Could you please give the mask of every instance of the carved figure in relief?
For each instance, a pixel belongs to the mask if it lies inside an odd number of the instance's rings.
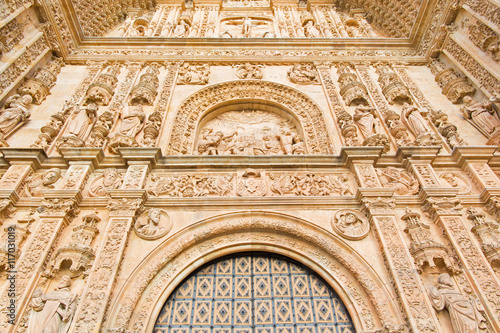
[[[315,68],[312,64],[295,64],[288,72],[288,76],[291,82],[299,84],[315,84],[319,83],[318,73]]]
[[[343,209],[338,211],[334,216],[332,221],[332,225],[333,229],[343,237],[352,240],[358,240],[362,239],[367,236],[370,228],[367,218],[359,212],[352,210],[347,209]]]
[[[304,32],[306,37],[313,38],[321,37],[320,36],[320,32],[315,26],[313,21],[311,20],[309,20],[304,27]]]
[[[352,195],[352,192],[349,186],[348,177],[346,174],[337,175],[317,174],[310,173],[280,174],[270,173],[269,177],[271,181],[270,185],[270,189],[273,195],[313,196]]]
[[[404,170],[389,166],[382,170],[377,168],[377,172],[380,181],[383,187],[395,187],[395,194],[400,195],[413,195],[417,193],[419,189],[419,184],[416,178],[414,177],[405,170]]]
[[[189,175],[176,176],[174,175],[153,175],[151,178],[152,181],[147,190],[149,194],[156,196],[165,195],[173,197],[195,197],[215,195],[216,196],[228,196],[233,189],[233,174],[219,175],[202,175],[191,174]]]
[[[129,107],[127,112],[123,115],[123,118],[120,129],[119,134],[133,138],[135,138],[142,128],[143,122],[144,124],[145,114],[142,109],[142,105],[136,105],[138,106]]]
[[[236,76],[240,79],[262,79],[263,75],[262,70],[263,65],[253,65],[249,63],[247,63],[243,65],[237,65],[238,70],[237,68]]]
[[[303,155],[307,153],[306,146],[292,121],[274,113],[260,110],[244,110],[240,111],[229,111],[221,114],[209,121],[201,128],[198,142],[193,152],[194,155],[265,155],[288,154]]]
[[[460,109],[464,118],[469,119],[478,127],[488,136],[489,136],[495,132],[500,128],[500,121],[497,116],[494,115],[494,111],[491,104],[488,102],[483,103],[474,101],[470,96],[465,96],[463,99],[465,105]]]
[[[27,333],[66,333],[69,329],[75,312],[78,295],[70,292],[71,280],[69,276],[62,276],[59,284],[54,291],[45,294],[39,289],[34,291],[31,303],[32,311],[29,320]]]
[[[173,35],[175,37],[187,37],[189,33],[189,25],[183,20],[181,20],[176,26],[174,30]]]
[[[184,63],[179,69],[178,74],[178,84],[198,84],[203,85],[208,83],[209,79],[209,67],[207,64],[199,65],[192,65],[188,63]]]
[[[104,170],[103,174],[100,175],[93,180],[92,181],[89,186],[89,195],[92,197],[102,197],[109,196],[109,190],[116,189],[120,187],[123,182],[123,178],[121,174],[114,168],[109,168]]]
[[[20,96],[18,95],[14,95],[7,99],[6,104],[5,102],[4,110],[0,111],[0,141],[6,138],[18,128],[26,122],[27,118],[29,118],[31,114],[28,109],[28,108],[32,101],[32,97],[29,95]]]
[[[134,229],[137,235],[143,239],[152,240],[162,237],[168,233],[172,227],[172,224],[168,215],[164,210],[153,208],[144,213],[142,217],[138,219],[134,226]]]
[[[61,177],[61,170],[58,168],[53,168],[46,171],[41,175],[30,175],[27,180],[26,191],[28,195],[38,197],[42,197],[42,189],[53,189],[55,184]]]
[[[477,300],[473,301],[468,299],[459,291],[454,288],[450,275],[447,272],[438,276],[438,286],[430,288],[429,294],[434,308],[439,311],[443,310],[445,307],[448,311],[452,322],[453,331],[459,333],[474,333],[487,332],[486,320],[482,313],[484,310],[482,306]]]
[[[375,107],[367,106],[360,105],[356,107],[353,118],[357,124],[360,131],[365,139],[373,135],[377,134],[378,121],[376,119]]]
[[[466,194],[470,192],[472,187],[472,186],[469,180],[464,176],[459,173],[455,172],[444,172],[438,177],[443,180],[451,186],[451,187],[458,188],[459,190],[458,194]]]
[[[430,132],[430,130],[424,117],[428,114],[425,110],[417,108],[416,106],[409,105],[408,103],[404,103],[401,113],[401,117],[413,134],[417,137],[422,134]]]

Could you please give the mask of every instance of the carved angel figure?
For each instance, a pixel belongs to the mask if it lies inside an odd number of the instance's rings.
[[[438,276],[438,286],[430,288],[429,294],[434,308],[439,311],[447,308],[450,316],[454,332],[459,333],[476,333],[485,332],[487,328],[485,317],[480,313],[484,310],[481,304],[468,299],[459,291],[454,289],[450,275],[447,272]]]
[[[461,109],[463,116],[467,119],[471,119],[473,123],[486,133],[489,136],[500,128],[500,120],[494,115],[494,111],[491,104],[488,102],[480,103],[482,102],[476,102],[469,96],[465,96],[463,99],[465,105]]]
[[[71,280],[69,276],[64,275],[55,290],[44,295],[40,289],[35,290],[31,303],[32,311],[29,320],[27,333],[64,333],[68,332],[70,326],[76,309],[77,295],[70,292]]]
[[[0,111],[0,139],[4,139],[13,132],[25,122],[31,115],[28,108],[32,101],[32,97],[28,95],[21,96],[15,95],[8,98],[5,104],[4,110]]]

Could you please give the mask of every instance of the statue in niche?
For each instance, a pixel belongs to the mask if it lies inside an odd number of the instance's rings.
[[[198,141],[193,151],[193,155],[270,155],[290,154],[303,155],[307,153],[306,146],[292,121],[274,113],[266,111],[256,110],[244,110],[242,111],[228,111],[221,114],[209,121],[201,128]]]
[[[209,74],[210,72],[208,64],[200,65],[192,65],[188,63],[184,63],[179,69],[178,74],[178,84],[198,84],[203,85],[208,83],[209,79]]]
[[[104,172],[93,180],[92,181],[89,186],[89,196],[94,197],[104,197],[109,196],[109,190],[118,189],[123,182],[123,178],[121,174],[114,168],[109,168],[104,170]]]
[[[28,109],[28,108],[32,101],[32,97],[29,95],[14,95],[8,98],[4,106],[4,110],[0,111],[0,140],[4,140],[6,138],[18,128],[24,124],[30,116],[31,114]]]
[[[84,141],[86,137],[96,118],[97,111],[98,107],[95,103],[91,103],[84,108],[77,106],[73,108],[73,111],[69,118],[68,123],[63,135],[59,140],[58,146],[80,147],[84,147]]]
[[[291,82],[299,84],[315,84],[319,83],[319,79],[318,74],[315,68],[312,64],[295,64],[288,72],[288,76]]]
[[[59,284],[54,291],[45,294],[39,289],[35,290],[32,297],[31,304],[32,311],[30,315],[28,326],[27,333],[64,333],[68,332],[76,309],[76,305],[78,296],[70,292],[71,280],[69,276],[62,276]]]
[[[226,20],[221,22],[221,31],[225,31],[220,37],[224,37],[223,35],[227,33],[228,37],[244,37],[242,38],[259,37],[264,36],[264,34],[272,29],[272,25],[270,21],[263,19],[249,17],[247,14],[243,17],[232,19]]]
[[[170,219],[165,211],[157,208],[152,208],[141,216],[134,225],[134,230],[137,235],[141,238],[149,240],[157,239],[167,234],[170,230],[172,226]]]
[[[438,276],[438,286],[430,288],[429,293],[433,306],[436,310],[440,311],[447,307],[452,324],[453,331],[460,333],[473,333],[486,332],[487,329],[486,320],[482,313],[484,309],[480,303],[476,300],[470,300],[459,291],[454,288],[450,275],[447,272]]]
[[[409,105],[408,103],[404,103],[401,113],[401,117],[406,125],[415,136],[416,137],[420,136],[421,134],[428,133],[431,131],[427,124],[426,120],[423,118],[428,114],[425,110],[417,108],[416,106]]]
[[[127,111],[121,116],[122,120],[120,130],[110,139],[109,148],[112,153],[118,154],[118,147],[137,147],[139,146],[135,138],[143,128],[145,115],[140,104],[135,106],[129,106]]]
[[[315,38],[320,37],[320,32],[316,27],[313,21],[311,20],[309,20],[304,27],[304,32],[306,37],[313,38]]]
[[[33,175],[29,176],[27,180],[26,191],[29,196],[38,197],[42,197],[42,189],[53,189],[55,184],[61,177],[61,170],[58,168],[53,168],[46,171],[41,175]]]
[[[354,121],[356,122],[360,131],[365,139],[377,134],[378,126],[378,121],[376,117],[375,107],[367,106],[360,105],[356,107],[353,117]]]
[[[500,128],[500,121],[496,115],[494,114],[494,110],[490,102],[485,102],[483,103],[474,101],[470,96],[465,96],[463,99],[464,104],[461,108],[462,115],[467,119],[469,119],[482,131],[488,136],[490,136]]]
[[[173,35],[175,37],[187,37],[189,33],[189,25],[183,20],[181,20],[176,26],[174,30]]]

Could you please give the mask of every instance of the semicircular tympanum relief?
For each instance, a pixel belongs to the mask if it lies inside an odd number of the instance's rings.
[[[210,262],[192,274],[181,283],[166,301],[155,324],[154,333],[313,333],[354,333],[355,329],[349,314],[341,299],[327,283],[315,273],[290,259],[272,254],[251,252],[234,255]]]

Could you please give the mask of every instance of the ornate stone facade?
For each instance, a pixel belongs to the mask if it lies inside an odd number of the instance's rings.
[[[341,1],[197,0],[173,1],[14,0],[0,4],[0,299],[0,331],[12,333],[63,332],[197,332],[279,333],[342,332],[500,332],[500,117],[499,6],[493,1]]]

